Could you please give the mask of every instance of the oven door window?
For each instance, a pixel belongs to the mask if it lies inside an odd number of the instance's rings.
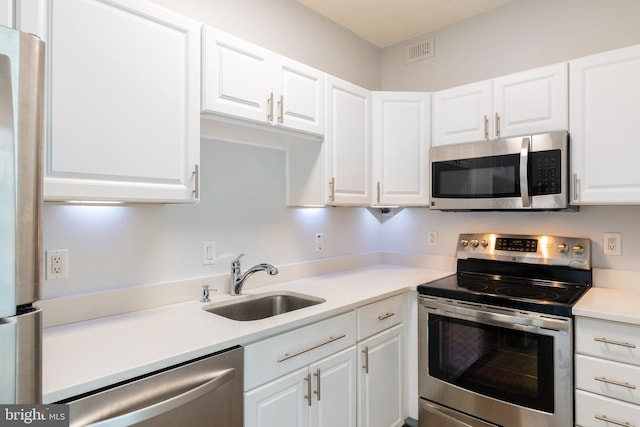
[[[520,154],[515,154],[504,155],[457,160],[433,162],[432,167],[432,177],[433,181],[432,196],[438,198],[490,198],[521,197],[520,180]]]
[[[429,314],[428,367],[430,376],[477,393],[522,406],[552,413],[554,412],[554,392],[553,337],[494,326],[458,319]]]

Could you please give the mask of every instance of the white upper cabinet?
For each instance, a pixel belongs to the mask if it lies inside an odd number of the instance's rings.
[[[640,45],[638,45],[581,58],[570,62],[570,121],[572,169],[574,175],[571,202],[578,204],[640,204],[640,171],[637,160],[640,155],[640,80]]]
[[[200,25],[196,22],[147,2],[136,0],[52,0],[38,4],[33,10],[48,17],[23,16],[31,9],[22,10],[21,22],[46,23],[43,36],[47,49],[47,101],[44,194],[45,200],[68,200],[155,202],[190,202],[198,200],[200,59]]]
[[[568,72],[566,63],[561,63],[501,77],[493,80],[493,105],[494,111],[493,122],[494,130],[493,135],[498,138],[540,133],[568,129]]]
[[[213,113],[313,134],[322,135],[324,131],[324,90],[325,76],[321,71],[297,62],[210,27],[204,27],[204,35],[202,111],[206,113]]]
[[[433,94],[433,146],[445,145],[493,139],[558,130],[566,130],[568,126],[568,76],[566,62],[509,75],[440,91]]]
[[[430,97],[429,93],[411,92],[373,92],[373,147],[374,205],[428,206],[428,152],[430,144]]]
[[[440,91],[433,93],[433,136],[432,145],[436,146],[454,144],[487,139],[492,131],[488,128],[491,124],[489,117],[491,110],[491,81],[483,81]]]
[[[355,206],[367,206],[371,205],[372,159],[371,116],[372,112],[371,97],[371,92],[365,89],[334,77],[328,77],[327,84],[327,129],[325,137],[326,160],[327,168],[325,176],[328,181],[327,204],[332,205]]]

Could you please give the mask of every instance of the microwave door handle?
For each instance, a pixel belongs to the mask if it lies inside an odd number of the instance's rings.
[[[522,206],[525,208],[531,207],[531,201],[529,193],[528,174],[529,155],[530,147],[530,137],[524,137],[522,140],[522,144],[520,154],[520,186],[522,202]]]

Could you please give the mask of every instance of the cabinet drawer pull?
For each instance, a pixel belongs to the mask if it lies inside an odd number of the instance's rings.
[[[341,334],[343,335],[335,337],[331,336],[327,340],[315,345],[313,345],[307,348],[291,354],[287,353],[282,357],[276,360],[279,362],[282,362],[300,355],[318,348],[322,346],[326,345],[343,338],[346,337],[346,334]]]
[[[194,189],[192,192],[195,199],[199,199],[200,197],[200,175],[199,166],[197,163],[194,168],[194,170],[192,174],[194,177]]]
[[[635,425],[627,421],[621,421],[610,418],[605,415],[595,415],[594,417],[598,420],[604,421],[604,422],[613,424],[625,427],[635,427]]]
[[[335,201],[335,177],[332,177],[329,183],[330,190],[329,199],[331,202]]]
[[[616,345],[634,349],[636,348],[636,345],[631,343],[626,342],[607,339],[606,337],[596,337],[595,336],[594,341],[603,343],[608,344]]]
[[[391,313],[387,313],[383,315],[379,315],[378,318],[381,321],[391,317],[395,315],[395,313],[393,312]]]
[[[496,112],[495,115],[495,124],[496,128],[495,131],[496,137],[500,138],[500,118],[499,113]]]
[[[636,386],[627,382],[625,382],[609,379],[605,377],[594,377],[595,380],[609,384],[615,385],[631,389],[636,389]]]

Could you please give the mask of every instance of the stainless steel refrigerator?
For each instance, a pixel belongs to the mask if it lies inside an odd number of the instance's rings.
[[[0,404],[29,404],[41,402],[42,392],[41,369],[42,363],[42,312],[32,304],[40,298],[41,286],[42,147],[43,129],[44,43],[34,36],[5,27],[0,25]]]

